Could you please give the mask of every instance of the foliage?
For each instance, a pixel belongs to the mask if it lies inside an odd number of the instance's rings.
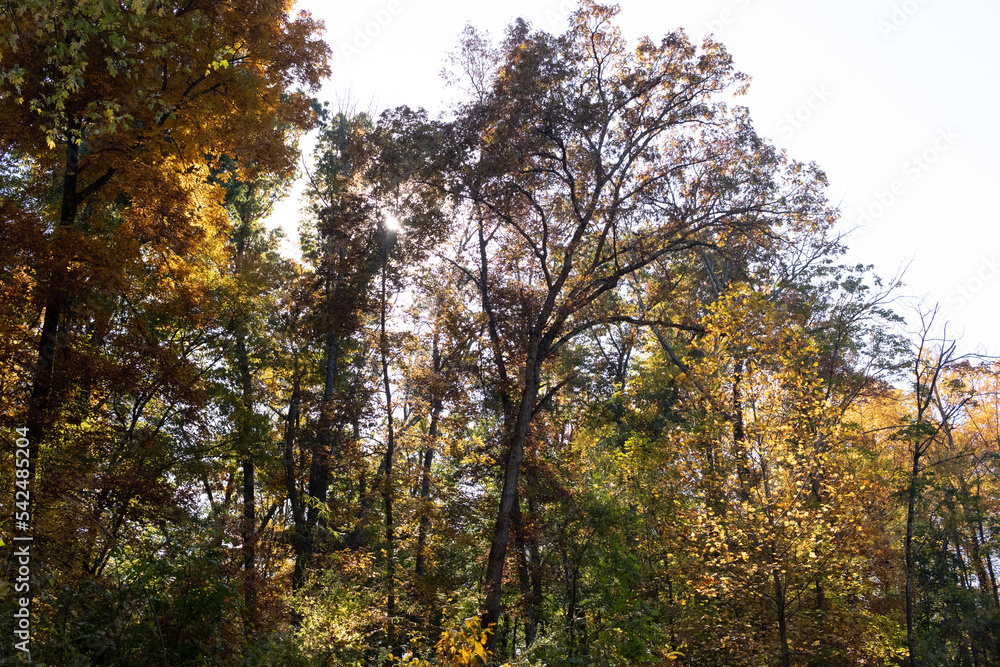
[[[560,36],[515,21],[496,44],[469,27],[451,64],[463,96],[439,119],[403,106],[377,114],[328,107],[304,95],[328,72],[317,23],[279,0],[192,3],[23,0],[0,7],[0,361],[3,527],[31,515],[33,662],[66,665],[548,665],[891,666],[1000,664],[1000,486],[1000,364],[964,356],[924,311],[917,334],[907,333],[894,301],[899,279],[881,281],[870,266],[845,266],[820,168],[793,160],[757,134],[746,109],[732,103],[748,85],[723,46],[710,38],[697,45],[681,30],[629,45],[615,25],[617,9],[583,1]],[[297,239],[302,256],[288,259],[264,221],[292,184],[301,133],[317,129]],[[15,542],[4,535],[3,614],[21,605]],[[26,428],[29,457],[13,453]]]
[[[434,647],[434,660],[425,660],[404,656],[400,663],[405,667],[474,667],[487,657],[485,649],[488,631],[481,628],[479,618],[475,616],[465,620],[464,624],[446,630],[441,633],[441,637]]]

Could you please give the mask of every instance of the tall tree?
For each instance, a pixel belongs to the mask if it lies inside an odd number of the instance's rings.
[[[61,387],[57,359],[67,360],[79,323],[71,311],[74,301],[92,299],[101,272],[142,260],[143,253],[183,254],[224,226],[219,188],[208,184],[208,165],[225,154],[239,157],[240,163],[282,169],[295,157],[279,121],[303,129],[310,124],[308,99],[287,89],[296,83],[316,88],[326,69],[327,47],[314,35],[320,26],[305,14],[293,19],[285,2],[223,4],[212,1],[183,5],[152,2],[125,7],[112,1],[72,5],[43,0],[2,7],[0,112],[7,120],[0,128],[0,145],[30,159],[31,168],[51,174],[59,202],[42,231],[44,244],[32,260],[33,306],[41,313],[34,369],[26,391],[24,422],[31,434],[31,479],[35,472],[39,449],[51,427]],[[15,217],[14,226],[30,222]]]
[[[272,439],[270,419],[262,411],[263,377],[274,365],[277,346],[271,328],[277,308],[276,292],[289,272],[277,255],[277,238],[265,230],[263,220],[273,211],[274,205],[287,191],[292,176],[290,172],[275,174],[254,174],[247,181],[238,177],[233,160],[223,162],[225,169],[214,177],[226,186],[225,204],[232,222],[227,265],[223,277],[221,316],[226,320],[220,323],[228,333],[222,339],[226,371],[224,396],[225,410],[232,415],[234,452],[242,472],[242,509],[241,528],[245,633],[251,639],[259,629],[260,615],[258,589],[261,583],[257,567],[258,556],[256,547],[259,535],[273,516],[275,505],[259,523],[256,503],[258,461],[265,461]]]
[[[525,442],[540,404],[558,390],[558,384],[542,392],[543,368],[578,334],[604,322],[637,319],[624,300],[611,309],[611,299],[627,277],[663,256],[782,228],[828,223],[831,215],[821,193],[825,178],[814,168],[791,163],[754,133],[744,109],[728,110],[718,96],[740,90],[745,77],[733,71],[730,57],[720,44],[707,40],[699,52],[682,31],[669,34],[658,44],[646,38],[631,50],[612,23],[617,10],[587,2],[572,16],[570,31],[559,37],[532,31],[524,21],[514,23],[496,50],[471,31],[464,41],[464,70],[478,75],[472,82],[475,97],[459,107],[450,128],[458,148],[453,159],[454,193],[466,202],[473,237],[465,253],[456,260],[477,288],[488,331],[504,423],[501,451],[502,487],[484,583],[483,622],[497,623],[501,605],[501,585]]]
[[[313,551],[321,515],[329,493],[332,466],[349,463],[348,444],[358,441],[367,395],[377,389],[369,385],[360,391],[349,382],[352,372],[346,363],[353,350],[365,348],[363,329],[373,316],[379,321],[375,328],[380,331],[387,299],[399,289],[406,275],[447,231],[440,192],[424,183],[426,155],[433,143],[431,127],[424,115],[404,108],[386,113],[376,121],[364,114],[322,112],[322,131],[315,151],[316,163],[306,195],[310,205],[310,218],[302,236],[304,258],[315,268],[309,300],[314,331],[321,345],[320,402],[313,436],[302,443],[310,449],[307,494],[310,499],[297,529],[296,587],[304,581],[304,562]],[[339,538],[339,546],[359,549],[372,504],[367,490],[359,493],[355,525]],[[384,359],[377,374],[383,395],[389,396],[387,337],[379,333],[376,348]],[[376,475],[382,483],[391,472],[392,453],[383,456]],[[365,485],[365,471],[343,469],[347,476],[359,476],[359,486]],[[394,445],[393,438],[386,438],[390,450]]]
[[[46,205],[29,216],[4,208],[3,227],[31,242],[3,268],[4,279],[21,274],[30,289],[4,311],[25,313],[17,324],[29,330],[33,348],[16,350],[14,399],[5,420],[27,428],[31,444],[28,470],[33,496],[47,514],[36,545],[42,555],[70,517],[86,515],[81,542],[53,553],[50,562],[69,579],[99,577],[122,551],[123,537],[138,538],[136,526],[158,513],[167,523],[183,515],[176,480],[184,477],[178,462],[206,424],[204,382],[211,364],[212,339],[219,333],[213,281],[229,226],[222,186],[211,181],[212,168],[226,155],[235,160],[241,174],[287,170],[298,152],[288,137],[313,123],[308,97],[292,87],[316,88],[326,69],[327,48],[316,34],[321,26],[307,15],[292,16],[287,2],[95,2],[68,4],[43,0],[2,5],[0,16],[0,148],[33,183],[47,183]]]
[[[912,382],[912,408],[905,413],[897,437],[907,443],[908,463],[906,491],[906,515],[904,543],[906,620],[909,666],[916,667],[921,661],[917,653],[917,640],[915,630],[915,577],[914,532],[918,502],[921,497],[927,456],[933,446],[948,436],[969,397],[960,395],[954,400],[947,400],[946,388],[942,386],[950,367],[960,361],[956,354],[957,342],[948,340],[945,334],[938,340],[934,340],[932,330],[936,313],[936,308],[931,314],[920,313],[921,326],[912,361],[912,373],[908,379]]]

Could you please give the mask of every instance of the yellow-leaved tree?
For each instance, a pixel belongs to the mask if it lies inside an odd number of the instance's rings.
[[[4,197],[0,209],[0,277],[4,339],[0,375],[8,399],[1,412],[3,426],[25,428],[30,442],[28,533],[34,533],[36,581],[103,581],[125,562],[142,563],[181,515],[188,500],[180,486],[178,462],[196,460],[206,432],[206,377],[213,364],[213,340],[223,329],[220,287],[227,272],[230,219],[226,211],[224,171],[237,178],[289,172],[296,157],[295,137],[313,124],[311,101],[306,95],[327,72],[327,48],[318,35],[321,25],[283,0],[220,2],[215,0],[60,3],[49,0],[29,0],[0,7],[0,149]],[[99,643],[137,661],[142,649],[121,639],[132,625],[98,620],[100,605],[90,602]],[[55,625],[37,625],[38,646],[57,646]],[[156,625],[160,648],[171,623]],[[219,641],[210,631],[194,641]]]

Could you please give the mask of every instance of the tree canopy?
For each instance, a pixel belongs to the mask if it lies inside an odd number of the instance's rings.
[[[320,24],[285,2],[19,2],[0,6],[0,354],[4,567],[0,608],[19,634],[0,649],[5,660],[64,665],[746,665],[1000,665],[997,511],[1000,446],[1000,365],[961,353],[934,309],[903,313],[896,279],[883,281],[872,266],[848,266],[820,166],[795,160],[758,133],[739,99],[749,82],[720,42],[694,43],[682,29],[630,44],[616,28],[617,9],[584,0],[559,36],[515,20],[497,42],[470,27],[462,33],[450,74],[463,96],[440,118],[405,106],[378,113],[332,108],[312,97],[329,70]],[[286,257],[266,221],[297,175],[304,179],[297,257]],[[309,165],[298,175],[299,139],[315,131]]]

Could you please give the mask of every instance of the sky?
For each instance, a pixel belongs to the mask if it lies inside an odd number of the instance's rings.
[[[749,93],[737,101],[749,108],[757,130],[797,160],[817,163],[829,177],[828,199],[839,207],[849,252],[844,262],[876,265],[874,271],[888,280],[905,267],[899,310],[912,322],[915,303],[939,304],[938,319],[966,352],[1000,353],[1000,215],[990,199],[999,191],[1000,124],[996,120],[1000,91],[1000,50],[996,46],[996,26],[1000,24],[1000,4],[993,0],[707,0],[621,0],[618,22],[624,36],[632,42],[645,34],[658,41],[665,33],[682,27],[696,41],[709,32],[729,50],[737,69],[752,77]],[[428,108],[432,116],[444,111],[455,94],[440,75],[466,23],[499,38],[510,21],[521,16],[536,28],[560,34],[576,4],[573,0],[513,0],[504,4],[426,0],[359,0],[349,3],[300,0],[298,6],[325,22],[333,73],[317,96],[335,107],[348,99],[359,109],[378,111],[400,105]],[[294,197],[281,204],[271,220],[293,234],[298,220]]]

